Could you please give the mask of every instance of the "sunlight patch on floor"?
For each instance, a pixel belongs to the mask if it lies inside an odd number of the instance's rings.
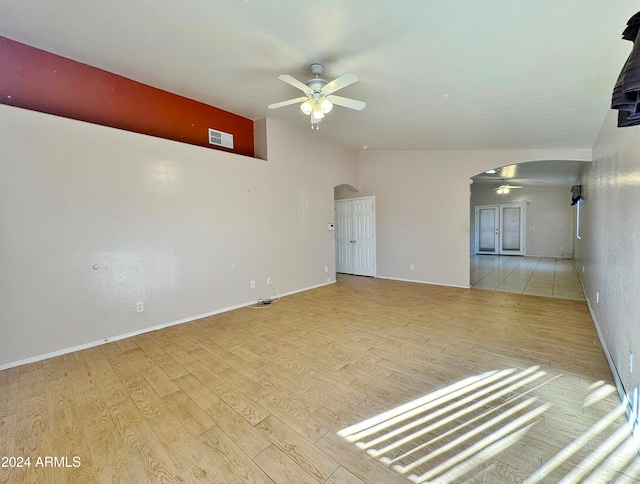
[[[338,435],[379,461],[415,483],[438,482],[454,482],[477,469],[485,467],[497,456],[524,438],[533,427],[540,423],[553,404],[545,399],[545,388],[563,375],[551,376],[537,366],[524,369],[508,369],[493,371],[470,377],[339,431]],[[529,483],[546,482],[608,482],[617,477],[620,482],[634,482],[640,475],[640,460],[636,443],[631,437],[630,426],[620,424],[625,412],[625,405],[620,405],[607,413],[582,434],[556,454],[550,453],[547,461],[525,481]],[[613,386],[598,381],[590,387],[583,405],[585,409],[601,403],[616,391]],[[575,458],[583,454],[587,455],[574,466]]]

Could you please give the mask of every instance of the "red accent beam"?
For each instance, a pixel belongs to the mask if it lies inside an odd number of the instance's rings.
[[[122,77],[118,75],[8,39],[0,36],[0,103],[176,141],[254,157],[253,121],[226,111]],[[209,144],[208,127],[234,135],[234,150],[224,148]]]

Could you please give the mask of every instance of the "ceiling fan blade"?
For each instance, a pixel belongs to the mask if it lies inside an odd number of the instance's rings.
[[[366,107],[366,103],[361,101],[334,95],[328,95],[327,99],[334,104],[356,110],[360,111]]]
[[[493,190],[511,189],[515,189],[524,188],[523,186],[516,186],[505,184],[507,185],[502,185],[498,187],[493,188]]]
[[[309,98],[305,96],[301,97],[268,105],[269,110],[270,109],[274,109],[305,101]]]
[[[330,82],[323,87],[322,91],[325,96],[337,91],[345,87],[358,81],[358,77],[352,73],[348,72]]]
[[[305,84],[301,82],[289,75],[284,74],[286,75],[281,75],[277,78],[301,90],[306,93],[312,92],[312,90]]]

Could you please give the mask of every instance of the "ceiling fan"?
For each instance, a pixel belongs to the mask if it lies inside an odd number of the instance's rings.
[[[508,185],[503,178],[503,184],[500,186],[493,189],[496,190],[498,194],[507,194],[509,193],[511,189],[515,189],[524,188],[521,186]]]
[[[358,81],[358,77],[355,74],[348,72],[330,82],[319,77],[324,71],[324,66],[320,64],[314,63],[310,67],[314,77],[305,83],[301,82],[289,75],[279,75],[279,79],[299,89],[304,92],[305,96],[292,99],[269,105],[268,109],[275,109],[293,104],[300,103],[300,108],[304,114],[309,115],[311,120],[311,127],[318,129],[318,124],[322,119],[326,113],[330,112],[334,104],[356,110],[361,110],[366,107],[366,103],[361,101],[334,95],[335,92]]]

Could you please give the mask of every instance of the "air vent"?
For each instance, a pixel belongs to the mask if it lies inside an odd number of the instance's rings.
[[[210,128],[209,129],[209,140],[210,144],[227,148],[232,149],[234,148],[233,138],[233,134],[223,132]]]

